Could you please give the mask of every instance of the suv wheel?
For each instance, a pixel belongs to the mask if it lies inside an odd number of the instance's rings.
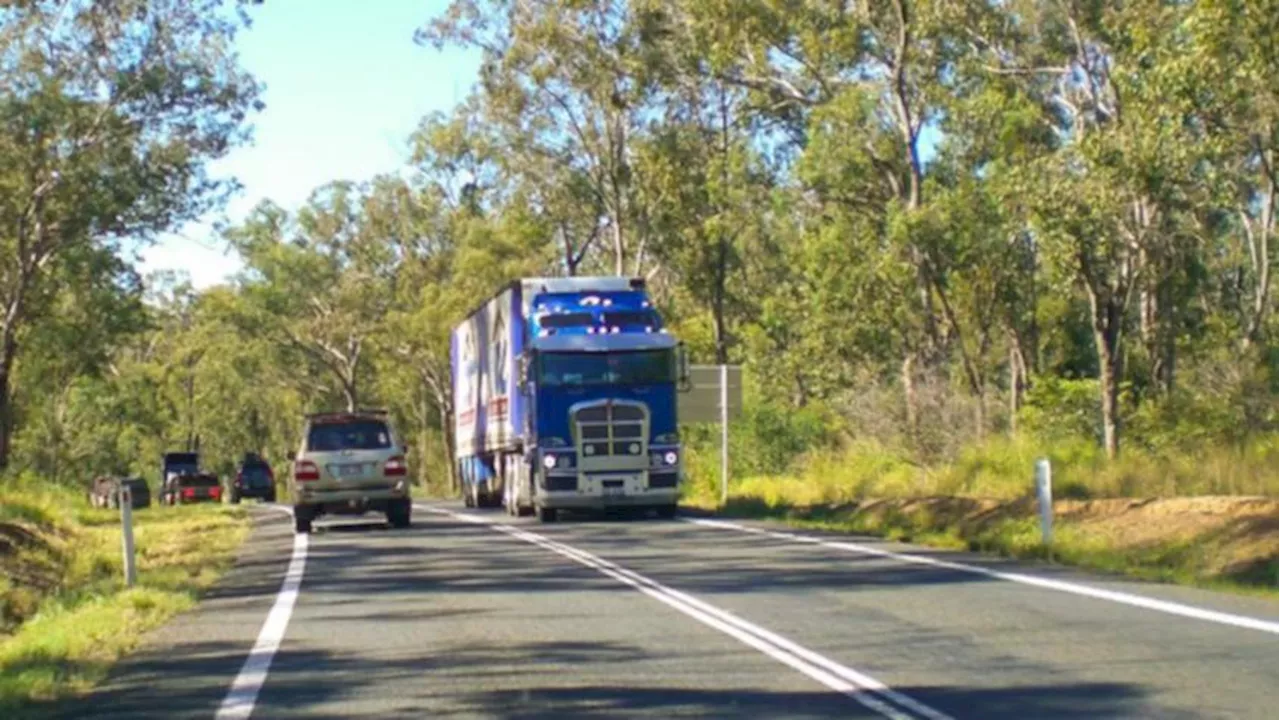
[[[241,499],[240,495],[237,491],[233,490],[228,493],[228,499],[230,503],[234,505],[239,503]]]
[[[306,514],[302,513],[295,509],[294,515],[295,525],[295,532],[299,534],[309,534],[312,530],[312,518]]]
[[[408,528],[411,524],[411,502],[407,499],[390,502],[386,509],[387,520],[390,525],[395,528]]]
[[[276,492],[274,488],[268,491],[264,497],[264,501],[270,503],[276,503]]]

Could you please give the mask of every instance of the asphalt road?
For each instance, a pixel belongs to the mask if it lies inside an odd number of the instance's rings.
[[[236,567],[199,606],[152,635],[143,650],[121,663],[101,690],[63,713],[67,717],[139,718],[232,717],[235,709],[263,718],[573,717],[1216,718],[1275,718],[1280,713],[1275,602],[1124,581],[870,540],[770,532],[769,525],[713,526],[689,518],[674,521],[583,519],[547,525],[453,505],[419,506],[409,530],[390,530],[377,520],[322,519],[302,550],[296,550],[288,516],[264,509],[255,513],[255,529]],[[279,597],[286,569],[297,554],[306,555],[296,596]],[[277,650],[268,635],[281,633]]]

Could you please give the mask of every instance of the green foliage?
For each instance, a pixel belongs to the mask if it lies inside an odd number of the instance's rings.
[[[1079,439],[1099,439],[1101,435],[1101,421],[1097,407],[1098,382],[1092,379],[1072,379],[1049,376],[1043,376],[1036,378],[1026,396],[1026,403],[1019,411],[1018,421],[1027,431],[1049,442],[1073,441]]]
[[[120,237],[147,237],[217,202],[222,187],[203,168],[239,140],[258,89],[221,50],[235,34],[215,4],[164,1],[131,20],[78,1],[62,17],[103,20],[106,61],[141,98],[137,107],[94,94],[93,65],[72,51],[89,40],[79,23],[66,25],[69,45],[39,59],[41,44],[17,42],[61,28],[39,2],[3,16],[0,71],[14,89],[0,94],[0,240],[17,253],[23,212],[37,212],[64,240],[31,277],[8,351],[1,333],[0,432],[11,427],[12,469],[77,484],[102,471],[154,475],[160,452],[199,445],[210,468],[228,474],[243,451],[263,452],[281,472],[302,412],[355,405],[388,407],[406,439],[418,479],[441,492],[453,482],[449,330],[479,302],[515,276],[592,273],[644,275],[670,327],[699,361],[731,361],[745,366],[751,400],[730,436],[735,478],[801,477],[790,493],[829,498],[924,492],[1015,494],[1033,458],[1045,453],[1063,465],[1064,492],[1092,496],[1129,491],[1259,490],[1252,460],[1232,471],[1229,458],[1267,450],[1277,419],[1277,122],[1273,27],[1274,3],[957,3],[865,4],[850,12],[821,3],[604,1],[600,2],[457,0],[419,31],[423,44],[477,47],[486,58],[478,85],[454,111],[425,117],[412,137],[407,173],[320,186],[300,209],[266,202],[222,233],[246,266],[230,284],[197,292],[174,277],[137,278],[122,252]],[[714,493],[719,462],[713,430],[687,429],[693,494]],[[171,51],[135,64],[137,45],[154,32],[169,33]],[[1187,463],[1198,454],[1215,469],[1198,485]],[[34,59],[50,60],[62,85],[32,73]],[[83,153],[53,157],[50,147],[80,138]]]

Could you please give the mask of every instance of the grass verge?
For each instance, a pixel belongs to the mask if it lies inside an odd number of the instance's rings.
[[[1229,498],[1117,499],[1101,501],[1057,501],[1052,549],[1042,545],[1036,505],[1030,500],[1006,501],[959,497],[895,498],[825,505],[794,505],[747,495],[732,495],[723,509],[704,496],[689,498],[684,504],[730,517],[779,520],[794,527],[868,535],[939,548],[989,553],[1011,558],[1047,561],[1143,579],[1272,597],[1277,597],[1277,502],[1266,498]]]
[[[733,482],[727,507],[718,509],[718,470],[708,458],[715,453],[689,453],[691,481],[684,504],[739,517],[780,519],[794,526],[872,535],[937,547],[987,552],[1016,558],[1045,560],[1151,580],[1276,596],[1278,529],[1276,494],[1277,441],[1273,435],[1240,447],[1204,447],[1200,451],[1159,455],[1133,450],[1117,461],[1107,461],[1090,442],[1045,444],[1030,438],[997,439],[967,449],[952,460],[927,466],[871,442],[803,456],[784,474],[754,474]],[[1034,463],[1041,456],[1052,461],[1056,521],[1052,551],[1042,546],[1032,491]]]
[[[134,512],[139,583],[132,588],[123,587],[118,511],[92,509],[73,491],[26,482],[2,486],[0,496],[0,614],[0,717],[22,717],[33,712],[32,706],[83,693],[101,681],[113,663],[138,645],[144,634],[195,603],[200,591],[210,586],[232,562],[235,550],[248,533],[247,511],[242,508],[223,506],[152,507]]]

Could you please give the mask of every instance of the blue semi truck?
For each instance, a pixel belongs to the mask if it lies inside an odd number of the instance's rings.
[[[685,348],[667,331],[641,279],[618,277],[527,278],[512,282],[480,306],[454,329],[451,341],[456,461],[467,506],[502,506],[512,515],[535,513],[544,522],[555,521],[561,511],[642,508],[667,516],[675,514],[682,471],[682,455],[677,420],[677,393],[689,384]]]

